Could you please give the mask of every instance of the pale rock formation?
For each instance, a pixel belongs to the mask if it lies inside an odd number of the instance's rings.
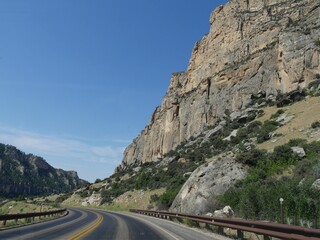
[[[295,153],[300,157],[304,157],[306,154],[304,149],[300,147],[291,147],[291,150]]]
[[[238,129],[236,129],[232,131],[229,136],[223,139],[223,140],[227,141],[231,141],[232,137],[236,137],[238,132]]]
[[[92,195],[84,199],[82,203],[82,206],[90,206],[94,205],[95,206],[99,206],[101,202],[102,199],[100,194],[94,193]]]
[[[284,113],[280,115],[276,120],[276,122],[277,122],[282,125],[286,125],[288,123],[293,119],[294,119],[294,116],[290,115],[289,117],[287,113]]]
[[[215,196],[221,195],[231,187],[238,180],[242,179],[246,176],[247,170],[243,165],[236,162],[232,157],[228,156],[219,160],[215,160],[211,162],[202,165],[195,170],[181,189],[170,208],[170,211],[187,213],[200,214],[208,211],[211,205],[212,197]]]
[[[232,217],[234,214],[234,212],[230,206],[225,206],[223,209],[217,210],[214,211],[213,216],[218,217]]]
[[[320,46],[316,43],[320,38],[320,0],[230,0],[227,4],[214,10],[210,18],[210,32],[195,44],[186,72],[177,73],[173,74],[169,88],[160,105],[153,113],[149,123],[137,138],[125,150],[123,161],[118,170],[134,163],[142,163],[155,160],[192,136],[196,136],[221,119],[227,109],[232,113],[246,108],[250,102],[253,95],[264,92],[267,98],[274,98],[277,94],[277,90],[284,92],[306,87],[308,83],[318,78],[320,71],[319,58]]]

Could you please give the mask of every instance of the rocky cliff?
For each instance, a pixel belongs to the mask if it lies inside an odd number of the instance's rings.
[[[320,52],[320,2],[316,0],[230,0],[227,4],[214,10],[210,18],[210,32],[196,43],[192,53],[188,68],[185,72],[173,74],[169,88],[160,105],[154,112],[149,123],[137,138],[126,148],[123,161],[119,169],[135,163],[141,163],[155,160],[176,147],[180,143],[199,134],[217,122],[227,110],[231,112],[246,108],[250,103],[253,96],[262,91],[267,98],[276,96],[279,91],[286,92],[305,87],[310,82],[320,77],[320,68],[319,64]]]
[[[89,183],[80,179],[75,171],[65,171],[61,169],[56,169],[47,163],[43,158],[35,156],[31,154],[26,154],[12,146],[0,144],[0,197],[32,196],[45,194],[58,193],[72,190]]]

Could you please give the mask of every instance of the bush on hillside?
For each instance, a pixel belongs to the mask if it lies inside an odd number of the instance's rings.
[[[264,123],[260,129],[257,133],[257,143],[262,143],[270,139],[271,137],[271,133],[277,129],[279,125],[280,124],[275,121],[268,120],[264,122]]]
[[[319,128],[320,126],[320,121],[316,121],[312,123],[311,126],[311,127],[315,129],[315,128]]]
[[[273,153],[264,153],[261,157],[255,159],[255,150],[237,155],[237,159],[250,165],[249,173],[245,179],[238,181],[234,187],[229,189],[226,193],[218,198],[223,205],[229,205],[235,210],[238,217],[262,220],[280,221],[279,202],[279,198],[284,198],[284,205],[285,219],[289,219],[290,223],[299,224],[299,220],[308,221],[314,223],[313,227],[319,227],[320,209],[320,191],[315,188],[311,187],[313,182],[320,177],[320,142],[307,143],[304,139],[293,139],[287,144],[275,148]],[[305,158],[301,158],[292,152],[290,146],[302,146],[305,150],[307,154]],[[283,171],[291,169],[291,174],[286,177],[281,175]]]
[[[266,156],[266,152],[265,150],[253,149],[254,150],[239,153],[236,157],[236,161],[237,161],[244,164],[251,166],[253,166],[257,165],[258,161],[264,160]]]

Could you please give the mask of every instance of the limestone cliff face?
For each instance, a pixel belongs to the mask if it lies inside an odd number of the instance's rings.
[[[277,94],[277,90],[285,92],[305,87],[308,83],[320,77],[320,68],[319,64],[320,52],[320,0],[230,0],[225,6],[221,6],[214,10],[210,18],[210,32],[195,44],[187,71],[173,74],[169,88],[160,105],[154,112],[148,125],[125,151],[123,161],[119,168],[138,162],[147,162],[159,158],[185,140],[200,133],[209,126],[215,124],[224,113],[226,109],[233,111],[245,108],[250,101],[252,95],[262,91],[268,96]]]

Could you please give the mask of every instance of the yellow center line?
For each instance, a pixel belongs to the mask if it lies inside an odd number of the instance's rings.
[[[101,224],[103,220],[103,216],[102,215],[98,213],[97,215],[99,216],[98,220],[96,221],[91,225],[86,228],[75,235],[69,238],[68,240],[78,240],[80,239],[91,232],[95,229]]]

